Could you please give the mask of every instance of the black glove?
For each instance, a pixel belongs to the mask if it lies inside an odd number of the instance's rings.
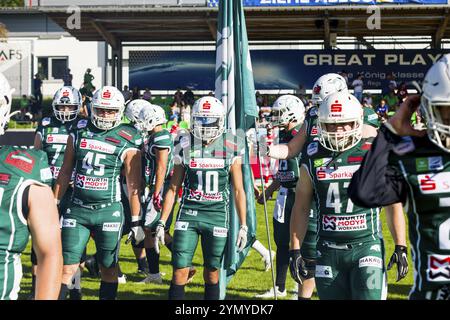
[[[407,275],[409,269],[408,266],[407,251],[407,247],[399,245],[396,245],[394,251],[394,252],[391,257],[387,268],[389,270],[390,270],[395,262],[397,265],[397,282],[402,279]]]
[[[308,272],[306,269],[305,262],[300,253],[300,252],[299,248],[295,250],[290,250],[289,253],[289,269],[292,277],[297,283],[302,284],[303,281],[302,278],[306,278],[308,274]]]

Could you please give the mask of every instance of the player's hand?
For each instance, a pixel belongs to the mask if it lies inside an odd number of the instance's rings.
[[[289,253],[289,268],[291,275],[291,276],[298,284],[302,284],[303,282],[302,278],[306,278],[308,274],[308,272],[306,268],[305,262],[300,253],[300,249],[296,249],[294,250],[290,250]]]
[[[155,192],[152,197],[152,199],[153,205],[156,211],[161,211],[162,207],[162,197],[161,192],[157,193]]]
[[[241,252],[245,247],[247,243],[247,237],[248,227],[245,225],[241,225],[239,231],[236,244],[238,248],[238,252]]]
[[[390,270],[395,262],[397,265],[397,278],[396,280],[397,282],[404,278],[407,274],[409,269],[408,265],[407,252],[407,247],[399,245],[396,245],[394,251],[394,252],[391,257],[388,265],[386,269]]]
[[[136,245],[143,241],[145,237],[145,234],[141,224],[141,216],[137,217],[132,215],[131,230],[128,235],[128,237],[125,243],[126,244],[128,244],[133,238],[135,241]]]
[[[257,200],[260,196],[261,194],[261,192],[257,186],[255,184],[253,188],[254,190],[254,195]]]
[[[273,193],[269,191],[268,190],[267,188],[264,192],[265,192],[265,198],[267,202],[270,198],[271,199]],[[264,197],[262,193],[261,193],[258,199],[257,198],[257,203],[260,204],[264,204]]]
[[[427,134],[426,130],[415,130],[411,122],[411,118],[413,114],[418,108],[420,104],[420,95],[412,95],[407,97],[401,105],[399,109],[392,118],[391,117],[385,125],[394,133],[400,136],[413,136],[422,137]]]
[[[164,246],[165,242],[165,238],[164,240],[165,234],[165,223],[163,220],[159,220],[156,227],[154,239],[154,247],[157,254],[159,254],[160,250],[159,247],[159,243],[163,244]]]

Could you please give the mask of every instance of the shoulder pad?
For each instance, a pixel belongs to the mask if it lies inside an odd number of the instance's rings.
[[[42,119],[42,126],[47,126],[51,123],[51,119],[50,117],[46,117]]]
[[[77,126],[78,129],[85,128],[87,125],[88,124],[88,120],[84,119],[82,119],[78,121]]]
[[[313,155],[317,153],[319,149],[319,142],[317,141],[312,141],[307,147],[307,155],[309,156]]]
[[[132,133],[130,129],[129,131],[127,127],[126,129],[121,129],[117,134],[123,138],[129,141],[132,141],[134,137],[133,131]]]
[[[415,145],[411,137],[407,136],[403,137],[402,137],[400,142],[394,145],[393,150],[397,155],[403,155],[407,153],[411,152],[415,150]]]

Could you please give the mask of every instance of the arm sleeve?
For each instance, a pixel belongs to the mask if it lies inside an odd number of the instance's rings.
[[[399,142],[401,138],[393,134],[383,125],[382,128],[373,143],[371,148],[366,154],[360,167],[355,173],[348,188],[348,194],[354,204],[367,208],[371,208],[388,205],[399,202],[405,202],[406,198],[406,183],[397,166],[389,163],[389,156],[396,142]]]

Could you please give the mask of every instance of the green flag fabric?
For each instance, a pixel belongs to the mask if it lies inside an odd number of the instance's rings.
[[[255,119],[258,115],[256,103],[254,83],[242,0],[220,0],[219,5],[216,52],[216,62],[215,95],[224,105],[227,109],[227,129],[232,133],[245,142],[245,152],[242,156],[242,170],[244,187],[246,195],[246,221],[248,228],[248,239],[246,247],[241,253],[237,252],[236,242],[240,226],[239,219],[236,213],[233,196],[230,202],[230,221],[227,242],[221,268],[219,281],[220,287],[220,298],[225,300],[226,292],[226,286],[242,264],[256,237],[256,212],[253,191],[253,186],[247,141],[245,137],[245,132],[255,125]]]

